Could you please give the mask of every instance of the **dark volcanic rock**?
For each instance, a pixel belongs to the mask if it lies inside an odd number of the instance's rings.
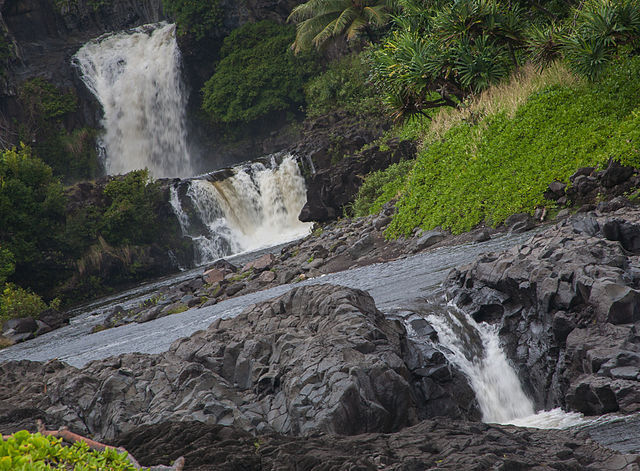
[[[608,471],[619,470],[630,471],[638,469],[639,459],[634,455],[622,455],[600,447],[589,440],[585,433],[566,431],[522,429],[456,421],[433,420],[424,422],[392,434],[369,434],[351,437],[316,435],[309,437],[294,437],[272,434],[255,437],[233,428],[190,422],[173,423],[142,426],[119,438],[116,443],[123,446],[145,465],[164,463],[184,455],[187,470],[248,471],[284,470],[309,471],[344,470],[415,470],[440,469],[456,471],[469,470],[531,470],[538,471],[571,470]]]
[[[314,221],[321,222],[333,220],[342,215],[345,206],[353,201],[363,181],[364,176],[374,171],[384,169],[392,164],[415,156],[415,143],[408,141],[390,141],[388,150],[381,150],[377,145],[355,154],[365,143],[370,142],[380,135],[386,125],[373,122],[362,123],[358,122],[352,123],[343,115],[323,117],[327,122],[314,122],[312,128],[292,152],[305,156],[312,162],[306,178],[307,188],[307,203],[303,208],[299,217],[301,221]]]
[[[577,170],[570,178],[571,186],[558,181],[551,182],[544,194],[545,198],[556,201],[562,205],[570,204],[577,207],[598,204],[598,208],[604,212],[611,212],[629,204],[625,196],[640,185],[640,179],[637,170],[629,166],[623,166],[614,161],[610,161],[606,169],[599,171],[593,167],[587,167]]]
[[[362,291],[327,285],[297,288],[276,299],[255,305],[235,318],[216,321],[205,331],[175,342],[167,353],[156,355],[130,354],[91,363],[81,370],[53,361],[45,364],[23,361],[0,364],[0,404],[28,410],[34,418],[42,416],[53,424],[65,424],[77,432],[109,440],[140,425],[171,421],[197,421],[209,424],[231,425],[252,432],[276,432],[304,435],[321,431],[347,435],[368,432],[393,432],[432,415],[450,414],[457,417],[478,416],[467,404],[458,405],[460,392],[452,381],[452,376],[418,370],[444,364],[435,350],[429,359],[411,344],[401,323],[387,319],[376,309],[371,297]],[[4,432],[14,429],[13,422],[0,423]],[[438,400],[436,407],[424,398]],[[465,400],[473,402],[467,393]]]
[[[640,259],[638,255],[640,227],[640,211],[625,209],[607,216],[596,213],[579,214],[534,237],[524,244],[500,254],[486,254],[469,266],[452,272],[446,283],[459,306],[477,319],[499,324],[501,337],[527,388],[532,394],[538,407],[564,406],[588,414],[598,414],[614,411],[629,413],[640,410],[640,386],[636,369],[640,367],[640,340],[637,333],[640,326]]]

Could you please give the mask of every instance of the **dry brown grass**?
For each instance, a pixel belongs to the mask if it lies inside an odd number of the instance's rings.
[[[447,131],[457,124],[465,121],[475,123],[487,116],[503,112],[510,116],[514,115],[519,106],[523,104],[530,95],[544,88],[555,85],[571,85],[579,83],[580,79],[571,73],[563,64],[557,62],[541,71],[529,63],[513,74],[509,81],[491,87],[480,94],[472,97],[462,106],[456,109],[444,109],[433,118],[425,136],[429,140],[441,139]]]
[[[83,276],[95,273],[99,273],[104,262],[104,255],[108,254],[120,260],[124,266],[129,266],[132,262],[132,249],[128,246],[115,248],[108,244],[102,236],[98,236],[98,243],[89,248],[83,257],[76,261],[76,267],[79,275]]]
[[[4,337],[5,336],[0,335],[0,349],[1,349],[14,345],[14,342],[8,338]]]

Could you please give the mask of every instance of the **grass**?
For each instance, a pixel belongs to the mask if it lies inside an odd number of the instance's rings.
[[[640,57],[617,61],[600,82],[587,82],[576,79],[560,64],[540,72],[528,66],[508,82],[489,89],[459,110],[444,110],[430,122],[407,123],[394,132],[399,135],[418,135],[423,140],[415,163],[400,170],[390,167],[386,172],[370,174],[356,201],[367,199],[358,212],[376,212],[385,201],[398,197],[397,212],[387,231],[387,236],[394,237],[411,234],[415,227],[431,229],[439,225],[456,233],[468,231],[481,222],[496,226],[512,213],[533,212],[536,207],[550,204],[541,195],[552,180],[567,181],[570,175],[583,166],[605,166],[611,158],[630,165],[640,165]],[[371,186],[375,189],[373,196],[365,194]]]
[[[564,64],[557,62],[542,70],[529,63],[512,75],[508,81],[490,87],[480,94],[471,98],[460,108],[445,108],[435,115],[423,137],[427,137],[431,141],[443,138],[449,129],[464,122],[477,122],[488,116],[504,113],[509,117],[513,117],[518,109],[534,94],[546,88],[559,85],[568,86],[577,85],[582,81],[572,74]]]

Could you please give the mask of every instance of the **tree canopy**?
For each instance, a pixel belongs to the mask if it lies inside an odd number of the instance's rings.
[[[293,49],[297,52],[313,48],[320,49],[332,38],[343,35],[350,41],[363,32],[370,33],[369,29],[371,25],[384,25],[388,18],[388,0],[310,0],[293,9],[287,20],[297,23],[296,38],[293,44]]]

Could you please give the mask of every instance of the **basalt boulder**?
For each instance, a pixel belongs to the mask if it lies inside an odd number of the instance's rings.
[[[578,214],[534,236],[523,244],[501,253],[487,253],[470,265],[453,271],[445,284],[458,305],[479,321],[497,323],[509,358],[514,362],[526,387],[535,400],[536,406],[546,408],[561,406],[588,414],[598,414],[615,411],[630,413],[640,410],[640,336],[640,303],[640,210],[626,208],[615,212]]]
[[[216,321],[206,330],[175,342],[168,352],[160,354],[130,354],[91,363],[80,370],[57,361],[42,363],[24,361],[0,364],[0,402],[5,407],[25,411],[20,417],[20,425],[30,418],[42,418],[52,426],[67,425],[76,432],[110,440],[141,425],[177,421],[196,421],[211,425],[228,425],[253,433],[276,432],[297,435],[325,432],[348,435],[370,432],[393,432],[431,416],[446,415],[461,418],[477,418],[477,407],[470,389],[461,376],[450,370],[443,356],[434,350],[428,355],[410,341],[401,322],[388,319],[377,310],[371,297],[362,291],[329,285],[299,287],[277,298],[250,307],[236,318]],[[13,415],[0,416],[0,426],[6,433],[17,425]],[[461,394],[459,386],[466,387],[467,394]]]
[[[118,439],[117,443],[125,447],[144,465],[163,463],[184,455],[187,470],[245,471],[288,470],[304,471],[353,470],[484,470],[516,471],[521,470],[549,471],[556,470],[613,471],[632,471],[638,469],[639,456],[619,454],[593,443],[585,432],[528,429],[440,419],[426,421],[392,434],[369,434],[350,437],[320,434],[309,437],[294,437],[275,434],[262,435],[257,437],[231,427],[213,426],[200,423],[186,422],[140,426]]]
[[[391,141],[388,149],[382,150],[378,145],[343,158],[341,154],[337,163],[328,163],[318,158],[314,159],[324,164],[315,168],[315,173],[306,178],[307,188],[307,202],[303,208],[299,217],[301,221],[309,222],[314,221],[324,222],[336,219],[343,214],[346,205],[352,203],[356,196],[358,191],[364,180],[364,176],[372,172],[385,169],[392,164],[415,157],[415,143],[408,141]],[[367,141],[363,140],[356,148],[362,147]],[[347,136],[343,138],[349,141],[350,137]]]

